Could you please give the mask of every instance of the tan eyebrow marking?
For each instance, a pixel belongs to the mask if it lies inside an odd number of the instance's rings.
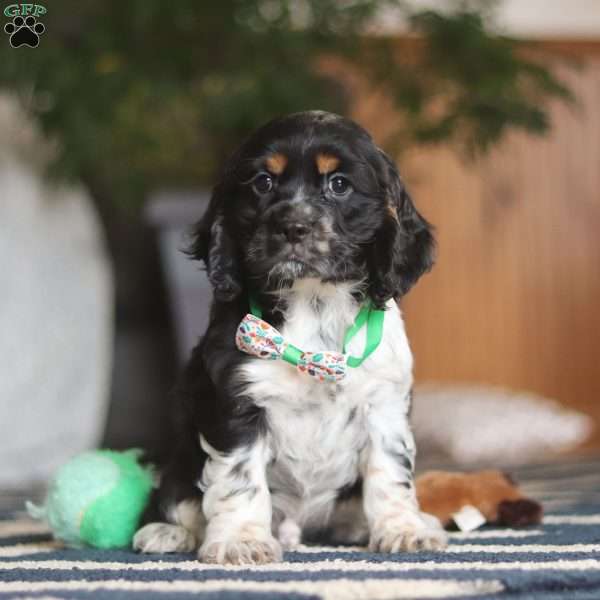
[[[275,153],[266,158],[266,165],[269,171],[274,174],[278,175],[282,174],[285,169],[287,165],[288,161],[287,157],[281,153]]]
[[[397,210],[395,206],[389,201],[388,202],[386,208],[386,210],[389,216],[399,223],[398,211]]]
[[[327,174],[333,171],[337,168],[340,163],[340,159],[333,155],[325,153],[319,153],[316,157],[316,163],[319,174]]]

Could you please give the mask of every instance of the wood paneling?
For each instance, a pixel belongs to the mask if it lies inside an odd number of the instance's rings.
[[[424,277],[403,303],[416,362],[417,381],[478,382],[537,392],[593,415],[600,426],[600,58],[599,52],[578,53],[583,65],[576,69],[558,63],[556,67],[560,77],[567,82],[579,101],[575,108],[558,102],[550,106],[553,128],[547,137],[540,138],[514,132],[487,156],[474,163],[465,163],[447,148],[416,149],[400,157],[400,168],[421,212],[437,227],[438,261],[432,273]],[[365,94],[357,104],[355,117],[376,134],[386,126],[377,94]],[[593,442],[600,447],[600,436],[597,432]]]

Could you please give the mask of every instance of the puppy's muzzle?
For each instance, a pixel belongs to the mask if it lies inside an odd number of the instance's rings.
[[[277,232],[283,234],[289,243],[293,244],[302,242],[311,231],[311,227],[309,224],[300,222],[286,222],[279,225]]]
[[[306,202],[299,203],[295,202],[284,202],[273,213],[271,222],[272,226],[272,231],[284,242],[289,242],[292,246],[305,243],[312,232],[319,216],[315,208]]]

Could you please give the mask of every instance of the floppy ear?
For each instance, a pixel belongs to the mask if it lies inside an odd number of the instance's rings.
[[[377,232],[368,258],[370,275],[370,296],[378,307],[382,307],[388,299],[405,295],[419,278],[433,266],[435,244],[432,232],[432,227],[417,211],[401,180],[393,161],[380,150],[384,165],[384,180],[386,206],[382,224]]]
[[[229,302],[238,296],[242,290],[242,285],[237,246],[224,213],[224,203],[228,192],[226,184],[222,181],[214,188],[210,202],[205,215],[195,226],[192,233],[193,241],[187,252],[193,259],[204,261],[209,279],[214,289],[214,294],[216,301]]]

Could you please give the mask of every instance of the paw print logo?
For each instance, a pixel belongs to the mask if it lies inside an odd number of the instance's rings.
[[[34,17],[30,15],[25,18],[18,16],[14,17],[12,21],[6,24],[4,28],[5,32],[10,35],[10,45],[15,48],[25,45],[34,48],[38,46],[39,42],[39,36],[43,34],[45,30],[45,26]]]

